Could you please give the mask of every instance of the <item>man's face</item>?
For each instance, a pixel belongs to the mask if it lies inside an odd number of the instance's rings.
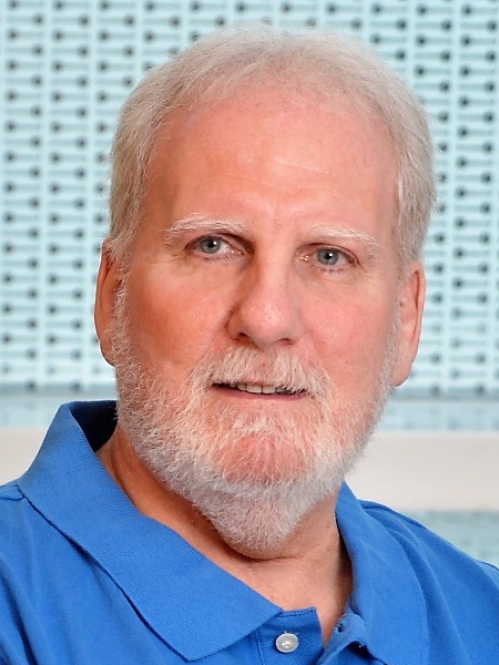
[[[266,89],[246,99],[235,99],[174,116],[157,139],[149,169],[143,221],[135,240],[119,320],[105,333],[118,281],[114,265],[101,268],[100,298],[108,312],[101,315],[101,341],[105,354],[117,367],[125,431],[131,439],[146,439],[134,425],[155,419],[154,430],[164,426],[154,448],[181,448],[190,435],[199,437],[205,450],[195,452],[211,464],[224,482],[264,488],[276,483],[292,483],[310,473],[310,465],[325,467],[327,454],[340,456],[339,477],[371,431],[389,386],[406,378],[416,349],[422,296],[422,278],[418,265],[402,280],[393,238],[396,210],[394,157],[388,139],[378,125],[358,114],[353,106],[341,100],[326,109],[286,99]],[[182,441],[173,435],[172,419],[184,431]],[[181,421],[183,412],[191,410],[192,421]],[[203,376],[192,379],[201,367]]]

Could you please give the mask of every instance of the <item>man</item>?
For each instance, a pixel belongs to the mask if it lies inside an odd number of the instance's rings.
[[[420,103],[392,73],[355,41],[332,35],[284,36],[262,27],[231,31],[208,38],[145,78],[124,107],[114,146],[110,237],[104,244],[96,295],[96,325],[103,354],[116,369],[119,403],[70,404],[60,410],[31,469],[21,479],[4,487],[0,502],[0,662],[10,664],[166,663],[239,664],[252,663],[443,665],[499,663],[499,571],[468,558],[415,523],[378,505],[359,503],[342,483],[372,432],[391,387],[405,381],[417,350],[424,296],[424,272],[419,258],[434,196],[429,132]]]

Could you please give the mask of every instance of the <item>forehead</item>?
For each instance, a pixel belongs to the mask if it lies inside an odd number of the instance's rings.
[[[268,133],[290,146],[310,144],[310,152],[316,154],[327,151],[340,135],[345,138],[353,131],[358,140],[375,140],[390,145],[391,139],[387,130],[376,116],[368,110],[367,104],[339,92],[328,97],[291,92],[287,87],[281,88],[264,87],[234,92],[227,98],[216,102],[202,103],[187,110],[181,109],[174,112],[166,118],[163,127],[158,133],[153,149],[152,162],[157,152],[162,152],[167,143],[172,150],[169,157],[181,156],[180,150],[190,147],[188,143],[197,142],[199,148],[209,145],[209,138],[213,139],[211,147],[215,144],[222,146],[224,151],[231,145],[236,149],[246,138],[256,148],[264,143],[264,153],[270,153],[275,143],[268,144]],[[318,151],[318,145],[314,143],[315,127],[319,123],[324,151]]]
[[[188,198],[190,205],[207,200],[210,190],[216,194],[217,206],[222,206],[238,194],[262,199],[262,204],[284,206],[284,199],[290,211],[293,205],[321,206],[322,197],[341,201],[344,208],[359,206],[378,206],[381,193],[395,206],[395,161],[391,142],[387,132],[377,119],[358,109],[355,103],[341,96],[319,105],[316,100],[263,89],[246,96],[241,95],[213,104],[203,105],[190,111],[178,111],[169,118],[158,135],[151,158],[148,176],[147,197],[178,205],[175,214],[187,212],[219,212],[213,211],[180,210]]]

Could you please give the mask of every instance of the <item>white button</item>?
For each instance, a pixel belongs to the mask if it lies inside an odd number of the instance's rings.
[[[294,634],[285,632],[276,638],[275,645],[278,651],[282,653],[291,653],[295,651],[298,647],[299,643],[298,637]]]

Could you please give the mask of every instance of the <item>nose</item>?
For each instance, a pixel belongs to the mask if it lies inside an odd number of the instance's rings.
[[[264,350],[276,344],[293,344],[303,335],[303,320],[296,283],[292,274],[275,266],[254,266],[241,279],[236,292],[235,303],[230,313],[228,328],[229,335],[234,339],[250,342],[258,348]]]

